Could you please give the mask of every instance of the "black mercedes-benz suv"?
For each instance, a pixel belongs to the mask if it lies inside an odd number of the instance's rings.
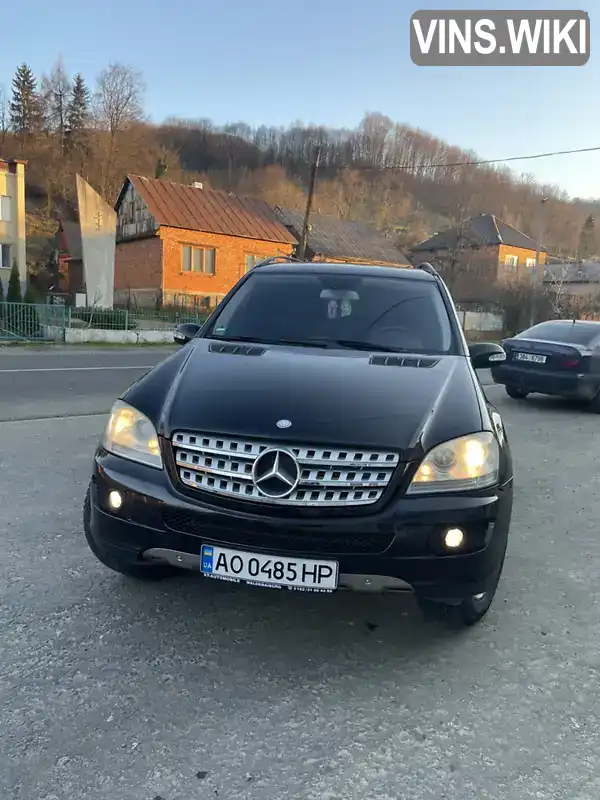
[[[491,366],[506,357],[500,345],[481,343],[467,347],[449,291],[433,268],[406,269],[272,260],[254,268],[238,282],[203,326],[181,325],[174,334],[183,347],[140,379],[115,403],[96,455],[84,509],[85,534],[94,556],[113,570],[138,579],[161,579],[183,569],[199,570],[207,577],[280,589],[327,592],[343,589],[370,592],[413,592],[424,611],[440,615],[455,607],[465,625],[481,620],[491,604],[503,568],[512,509],[513,465],[500,415],[487,400],[474,370]]]

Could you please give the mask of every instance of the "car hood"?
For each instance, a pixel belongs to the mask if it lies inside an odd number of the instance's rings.
[[[198,338],[137,383],[124,398],[149,416],[163,436],[170,438],[175,431],[220,433],[233,436],[263,438],[299,444],[324,443],[331,445],[397,449],[406,458],[417,457],[437,443],[482,429],[482,395],[467,358],[459,356],[421,357],[426,366],[417,366],[420,357],[406,355],[403,366],[401,357],[387,357],[363,352],[276,346],[254,347],[255,354],[215,352],[215,341]],[[292,424],[282,431],[276,424],[283,418]]]

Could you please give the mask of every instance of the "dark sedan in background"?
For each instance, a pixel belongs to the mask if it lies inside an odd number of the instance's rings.
[[[600,322],[584,320],[553,320],[540,323],[502,342],[506,355],[506,360],[493,366],[492,375],[494,381],[505,386],[508,396],[522,400],[532,393],[560,396],[587,402],[591,411],[600,414]]]

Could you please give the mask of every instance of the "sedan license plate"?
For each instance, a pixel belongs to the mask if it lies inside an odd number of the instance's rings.
[[[337,588],[339,567],[338,562],[264,555],[203,544],[201,556],[201,570],[204,576],[234,582],[242,582],[270,588],[287,588],[291,590],[318,592],[332,592]]]
[[[533,354],[529,353],[524,353],[520,352],[515,354],[515,359],[517,360],[538,363],[542,364],[546,363],[547,357],[544,355]]]

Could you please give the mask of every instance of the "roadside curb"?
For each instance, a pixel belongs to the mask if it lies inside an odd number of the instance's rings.
[[[21,350],[29,350],[42,351],[46,350],[71,352],[79,350],[95,350],[100,349],[112,351],[119,350],[140,350],[144,349],[155,350],[178,350],[180,346],[169,343],[118,343],[96,342],[61,343],[43,342],[5,342],[0,344],[0,352],[4,351]]]

